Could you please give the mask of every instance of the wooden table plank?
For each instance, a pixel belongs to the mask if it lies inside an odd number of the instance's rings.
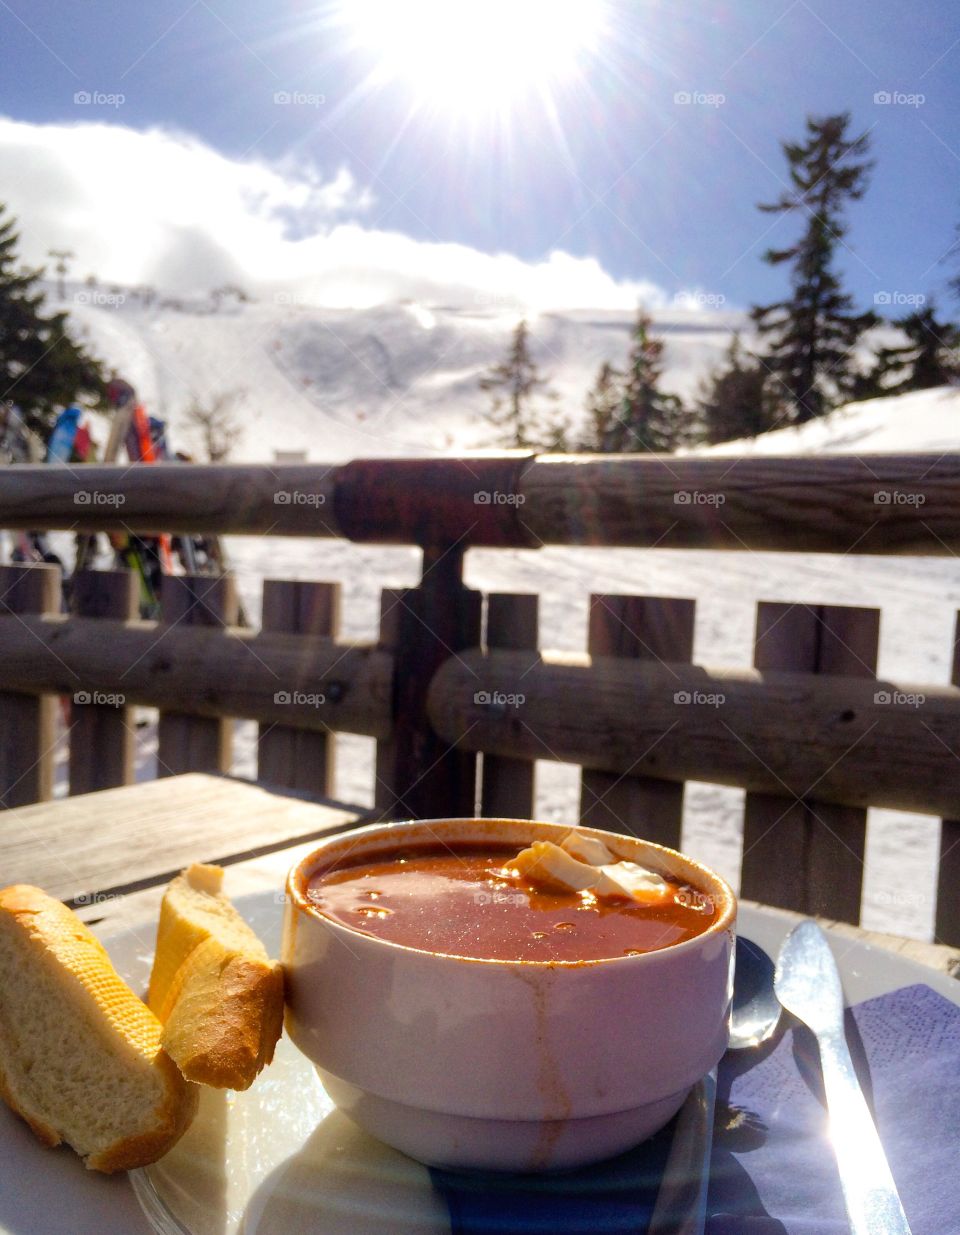
[[[362,813],[338,803],[319,803],[290,796],[284,791],[198,772],[6,811],[0,818],[0,886],[18,882],[34,883],[64,901],[91,905],[120,893],[163,882],[192,861],[209,861],[230,864],[362,822]]]

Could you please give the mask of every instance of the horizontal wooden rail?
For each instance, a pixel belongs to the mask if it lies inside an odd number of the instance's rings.
[[[379,543],[532,547],[541,544],[884,554],[950,555],[960,552],[960,455],[903,454],[899,455],[790,457],[522,456],[405,460],[360,460],[344,465],[164,465],[160,467],[29,466],[0,469],[0,528],[194,532],[332,537]]]
[[[538,459],[526,469],[521,484],[522,518],[529,531],[545,543],[675,548],[887,554],[952,555],[960,548],[960,455],[904,454],[900,455],[714,458],[560,457]]]
[[[76,707],[140,704],[203,716],[244,717],[307,729],[344,731],[381,738],[391,736],[393,655],[374,646],[349,644],[314,636],[194,626],[65,617],[58,615],[0,616],[0,690],[34,694],[65,694],[74,699]]]
[[[20,466],[0,469],[0,526],[15,529],[196,533],[222,533],[341,537],[334,510],[334,467],[297,465],[205,466],[170,463],[157,466],[128,465]]]
[[[912,685],[861,678],[781,672],[711,670],[695,665],[547,654],[532,663],[529,652],[471,650],[447,661],[432,681],[427,710],[442,739],[468,749],[522,758],[552,758],[620,774],[646,775],[678,781],[694,779],[738,786],[760,792],[860,806],[873,805],[938,814],[955,812],[960,793],[960,689]]]

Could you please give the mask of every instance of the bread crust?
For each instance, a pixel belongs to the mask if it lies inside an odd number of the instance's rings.
[[[99,1019],[104,1041],[120,1045],[117,1056],[130,1058],[131,1080],[142,1078],[144,1063],[153,1071],[160,1084],[161,1100],[142,1115],[153,1120],[151,1128],[124,1136],[83,1158],[88,1168],[110,1172],[148,1165],[166,1153],[186,1130],[196,1111],[198,1090],[187,1082],[160,1046],[161,1024],[116,973],[102,944],[71,910],[39,889],[28,885],[13,885],[0,891],[0,921],[19,933],[26,947],[35,951],[37,966],[43,965],[47,978],[52,972],[62,995],[62,1018],[66,1026],[77,1014],[77,999],[83,1000],[84,1014]],[[24,1119],[44,1145],[58,1145],[67,1137],[42,1108],[42,1101],[28,1074],[18,1074],[16,1054],[0,1013],[0,1096],[14,1112]]]
[[[185,1081],[176,1065],[164,1051],[160,1051],[155,1062],[165,1075],[168,1084],[167,1097],[157,1114],[157,1128],[149,1132],[119,1140],[112,1146],[96,1155],[89,1155],[85,1160],[86,1167],[106,1173],[131,1170],[151,1164],[165,1155],[179,1140],[191,1124],[198,1108],[199,1088]]]
[[[12,1088],[0,1058],[0,1097],[12,1111],[25,1121],[40,1141],[47,1147],[56,1147],[62,1143],[62,1139],[59,1133],[51,1126],[45,1123],[22,1107],[14,1095]]]
[[[194,951],[179,971],[171,991],[170,1006],[163,1030],[163,1045],[187,1079],[217,1088],[248,1089],[264,1066],[270,1063],[282,1028],[283,1004],[283,972],[278,963],[264,963],[224,949],[213,937]]]
[[[214,1087],[241,1090],[249,1088],[262,1068],[270,1063],[283,1026],[283,971],[278,962],[269,960],[262,944],[220,889],[223,871],[218,867],[195,865],[170,882],[162,902],[150,996],[151,1006],[163,1024],[163,1045],[187,1079]],[[197,906],[194,897],[211,898]]]

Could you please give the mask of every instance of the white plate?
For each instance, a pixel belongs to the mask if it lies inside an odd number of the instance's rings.
[[[447,1206],[431,1186],[426,1168],[362,1133],[334,1108],[309,1064],[283,1039],[274,1065],[244,1094],[205,1092],[199,1117],[177,1147],[158,1164],[127,1177],[105,1177],[85,1170],[71,1150],[43,1150],[23,1123],[0,1105],[0,1233],[6,1235],[206,1235],[291,1235],[296,1231],[333,1235],[450,1235]],[[960,1006],[960,983],[886,951],[833,934],[829,937],[842,974],[848,1004],[852,1003],[921,981]],[[153,925],[103,939],[119,971],[138,991],[146,988],[152,956]],[[741,908],[739,930],[774,956],[796,916],[775,910]],[[268,892],[237,898],[238,906],[275,955],[279,948],[281,897]]]

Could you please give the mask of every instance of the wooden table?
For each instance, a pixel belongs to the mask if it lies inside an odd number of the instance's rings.
[[[364,813],[340,803],[303,798],[265,786],[224,777],[193,773],[0,812],[0,887],[16,882],[33,883],[74,907],[88,922],[106,917],[128,898],[140,905],[131,895],[143,889],[160,888],[183,867],[196,860],[226,865],[254,862],[364,821]]]

